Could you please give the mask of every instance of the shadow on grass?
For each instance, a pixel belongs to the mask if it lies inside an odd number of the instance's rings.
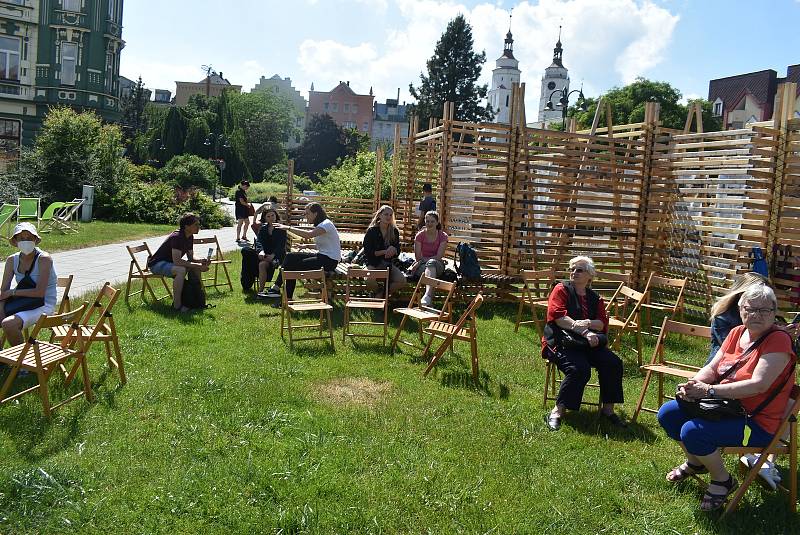
[[[569,411],[562,420],[562,426],[572,427],[575,431],[588,435],[606,435],[611,439],[623,442],[643,442],[649,444],[655,443],[658,438],[649,427],[644,426],[637,422],[628,422],[628,428],[617,427],[608,422],[595,410],[583,409],[579,411]]]

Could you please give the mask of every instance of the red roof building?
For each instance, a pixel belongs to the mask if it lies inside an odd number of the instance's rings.
[[[772,119],[775,96],[779,84],[786,82],[798,82],[798,95],[800,95],[800,64],[787,67],[787,77],[779,78],[776,71],[770,69],[713,80],[709,81],[709,92],[708,99],[712,104],[713,115],[722,117],[722,124],[727,129],[737,129],[754,122],[765,121]],[[800,99],[798,99],[795,111],[795,117],[800,117]]]
[[[371,133],[373,121],[373,106],[374,96],[371,87],[368,95],[358,95],[350,87],[349,81],[339,83],[334,89],[329,92],[314,91],[312,87],[309,94],[306,125],[314,115],[329,114],[339,127],[355,129],[363,133]]]

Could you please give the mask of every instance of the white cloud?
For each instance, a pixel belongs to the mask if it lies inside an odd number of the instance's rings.
[[[515,56],[520,60],[523,81],[527,82],[527,99],[528,117],[537,110],[541,74],[551,62],[559,24],[563,24],[564,65],[569,69],[573,87],[584,81],[587,94],[594,95],[612,86],[630,82],[637,76],[642,76],[662,61],[679,17],[646,0],[541,0],[537,3],[525,1],[515,4],[512,26]],[[409,100],[408,83],[419,84],[419,72],[426,72],[426,64],[448,22],[459,13],[464,13],[472,27],[476,51],[486,50],[487,59],[480,81],[489,84],[495,59],[502,54],[503,40],[508,27],[508,11],[495,3],[485,2],[470,8],[454,0],[393,0],[400,14],[398,26],[386,28],[386,39],[378,48],[368,43],[343,43],[331,40],[319,41],[308,39],[301,44],[299,62],[302,71],[301,80],[314,83],[317,90],[329,90],[341,80],[354,80],[354,91],[365,93],[371,84],[379,101],[394,96],[398,86],[401,90],[401,100]]]

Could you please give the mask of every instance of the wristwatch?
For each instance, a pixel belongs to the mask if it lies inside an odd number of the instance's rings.
[[[707,395],[712,398],[714,398],[716,397],[716,393],[714,388],[712,387],[710,387],[707,392]]]

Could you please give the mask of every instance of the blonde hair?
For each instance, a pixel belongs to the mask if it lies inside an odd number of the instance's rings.
[[[718,316],[726,311],[733,306],[738,304],[739,299],[749,288],[759,285],[771,286],[768,279],[762,275],[754,272],[748,272],[739,276],[735,279],[733,284],[726,294],[720,297],[714,304],[711,309],[711,318]]]
[[[585,265],[590,277],[594,277],[596,275],[596,271],[595,266],[593,261],[591,257],[580,255],[570,259],[568,265],[570,269],[579,263],[583,263]]]
[[[391,211],[392,215],[391,222],[391,227],[396,229],[396,223],[394,215],[394,211],[392,207],[388,205],[382,205],[375,213],[369,225],[369,228],[377,226],[380,224],[380,216],[383,211],[387,209]]]

